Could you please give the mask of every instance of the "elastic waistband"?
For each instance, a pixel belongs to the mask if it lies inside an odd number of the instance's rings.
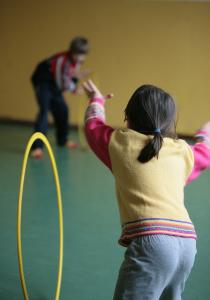
[[[122,234],[119,240],[119,244],[123,246],[128,246],[133,239],[140,236],[149,235],[153,235],[158,234],[176,236],[180,237],[197,239],[197,237],[194,226],[191,222],[187,222],[179,220],[175,220],[160,218],[147,218],[141,219],[123,224]]]

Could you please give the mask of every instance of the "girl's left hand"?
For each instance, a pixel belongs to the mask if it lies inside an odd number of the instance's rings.
[[[83,87],[86,93],[89,98],[96,98],[109,99],[113,97],[113,94],[108,94],[107,96],[103,96],[99,89],[96,86],[92,81],[93,80],[89,80],[83,83]]]

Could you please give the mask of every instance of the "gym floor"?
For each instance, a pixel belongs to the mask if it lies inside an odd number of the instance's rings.
[[[64,232],[64,260],[62,285],[60,300],[111,300],[119,267],[123,256],[124,248],[117,244],[120,228],[114,189],[114,181],[110,173],[95,157],[90,151],[61,149],[55,146],[53,130],[51,129],[48,137],[53,147],[60,177],[63,200]],[[24,190],[22,228],[24,267],[30,300],[41,300],[54,299],[57,275],[58,257],[58,218],[56,190],[48,156],[46,152],[44,159],[37,161],[29,159]],[[18,190],[24,149],[32,130],[26,126],[0,125],[0,180],[1,184],[0,193],[0,300],[22,300],[23,296],[19,279],[16,240],[16,222]],[[209,232],[210,224],[210,170],[206,170],[199,179],[186,188],[185,198],[187,208],[196,227],[198,235],[198,252],[194,268],[187,283],[183,300],[205,300],[210,299],[210,251],[210,236]],[[73,133],[74,138],[77,139],[77,134]]]

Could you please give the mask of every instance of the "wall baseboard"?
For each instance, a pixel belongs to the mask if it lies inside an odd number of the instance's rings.
[[[0,124],[14,125],[27,126],[31,126],[31,128],[34,124],[35,123],[29,120],[23,120],[15,119],[7,117],[0,117]],[[191,135],[182,133],[178,133],[179,138],[190,140],[192,140],[195,138]],[[72,124],[68,126],[73,130],[78,130],[78,125],[74,124]],[[53,123],[49,123],[49,127],[54,127],[54,125]]]
[[[29,126],[31,127],[34,126],[34,122],[29,120],[23,120],[17,119],[6,117],[0,117],[0,124],[11,125]],[[72,124],[68,126],[72,129],[78,130],[76,129],[78,129],[78,125],[74,124]],[[49,127],[54,127],[54,124],[51,122],[49,122]]]

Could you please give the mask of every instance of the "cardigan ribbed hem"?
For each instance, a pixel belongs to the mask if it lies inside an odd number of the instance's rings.
[[[147,219],[142,219],[130,222],[123,224],[123,229],[122,234],[119,240],[119,244],[126,247],[130,244],[132,240],[138,237],[148,235],[159,235],[157,234],[175,236],[180,237],[198,239],[195,231],[194,226],[191,222],[187,222],[179,220],[175,220],[162,218],[145,218]]]

